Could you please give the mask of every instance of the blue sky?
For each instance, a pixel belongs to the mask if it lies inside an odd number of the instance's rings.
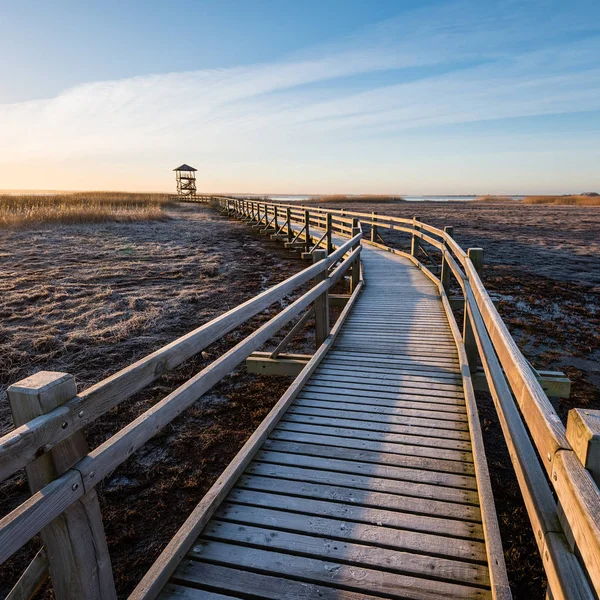
[[[172,168],[184,161],[197,167],[202,190],[265,193],[558,193],[600,190],[600,1],[525,0],[338,1],[232,0],[164,2],[0,1],[0,56],[11,58],[0,62],[0,188],[171,190]]]

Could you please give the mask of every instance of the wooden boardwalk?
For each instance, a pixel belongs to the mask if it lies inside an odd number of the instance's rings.
[[[365,246],[361,257],[367,282],[333,346],[204,530],[163,591],[160,598],[320,598],[324,599],[413,598],[491,598],[485,541],[457,348],[436,286],[408,259]]]

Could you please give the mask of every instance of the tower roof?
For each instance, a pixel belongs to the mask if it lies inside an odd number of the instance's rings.
[[[172,170],[176,171],[195,172],[198,170],[186,164],[183,164],[179,167]]]

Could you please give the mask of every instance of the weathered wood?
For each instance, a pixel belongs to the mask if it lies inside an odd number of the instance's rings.
[[[314,306],[309,308],[297,322],[269,356],[272,359],[276,359],[289,344],[294,337],[300,332],[311,317],[314,316]]]
[[[246,368],[249,373],[268,375],[291,377],[296,377],[306,365],[310,359],[312,355],[293,355],[281,354],[276,358],[271,358],[269,353],[264,353],[254,352],[245,360]]]
[[[331,307],[344,307],[348,301],[350,294],[329,294],[329,302]]]
[[[309,456],[325,457],[364,463],[383,465],[396,466],[400,464],[404,467],[434,471],[465,476],[473,476],[473,467],[471,463],[439,458],[425,457],[406,453],[399,455],[394,452],[387,452],[382,449],[366,448],[362,445],[355,445],[342,443],[334,446],[332,439],[321,436],[295,436],[296,439],[281,439],[277,437],[266,441],[264,447],[268,451]],[[459,479],[465,487],[475,488],[475,482],[465,478]]]
[[[372,213],[371,224],[371,228],[370,241],[372,242],[376,242],[378,238],[378,232],[376,214],[377,214],[374,210]]]
[[[47,553],[45,549],[41,548],[20,578],[4,600],[31,600],[46,580],[49,574]]]
[[[381,520],[382,513],[379,521],[364,523],[364,516],[358,515],[358,521],[351,520],[346,511],[352,508],[345,505],[338,507],[332,503],[319,503],[330,509],[308,519],[306,515],[274,507],[261,507],[227,502],[216,512],[215,517],[220,522],[237,522],[259,527],[272,527],[275,523],[277,528],[317,537],[346,540],[405,551],[416,551],[422,554],[432,554],[437,556],[482,563],[486,563],[485,545],[480,542],[467,539],[456,539],[424,532],[414,531],[405,515],[400,514],[396,521],[403,521],[408,528],[393,526]],[[290,505],[299,510],[312,507],[308,501],[298,502]],[[433,523],[429,521],[430,531],[434,530]],[[251,500],[256,498],[250,494]],[[244,497],[237,494],[237,498]],[[354,506],[354,513],[358,512]]]
[[[191,555],[199,559],[220,564],[238,565],[243,568],[264,572],[266,567],[271,570],[271,574],[282,576],[290,575],[296,578],[313,583],[320,582],[361,593],[374,593],[379,596],[423,600],[449,600],[490,598],[489,590],[471,586],[434,580],[371,569],[352,564],[348,565],[330,560],[312,558],[295,554],[285,554],[285,560],[274,560],[279,554],[268,550],[256,548],[249,554],[239,545],[216,541],[202,541],[195,545]],[[190,568],[196,563],[192,562]]]
[[[311,245],[312,239],[311,241],[310,226],[310,212],[307,208],[304,212],[304,222],[305,248],[305,252],[309,253],[311,249]]]
[[[493,600],[512,600],[512,595],[505,564],[503,558],[504,551],[497,518],[494,500],[485,452],[482,433],[467,355],[462,340],[461,334],[443,284],[440,280],[439,287],[440,293],[452,334],[455,340],[459,355],[461,374],[471,438],[474,469],[476,475],[486,550]]]
[[[377,451],[384,453],[430,458],[435,458],[464,463],[473,463],[472,455],[469,451],[450,450],[438,447],[433,437],[427,441],[424,437],[418,440],[426,445],[417,445],[414,439],[409,436],[398,436],[384,435],[340,428],[330,428],[285,422],[281,422],[271,435],[272,439],[293,441]]]
[[[108,600],[116,597],[111,565],[105,538],[97,495],[93,489],[82,496],[55,519],[41,530],[42,540],[47,551],[50,572],[55,595],[58,600],[83,598]],[[21,425],[60,406],[77,395],[74,377],[68,374],[42,371],[9,387],[7,391],[15,425]],[[83,434],[80,430],[25,467],[31,492],[36,493],[62,475],[87,454],[89,450]]]
[[[2,564],[28,541],[68,508],[84,493],[81,475],[76,470],[69,470],[34,494],[27,500],[0,520],[0,564]]]
[[[469,314],[474,325],[473,330],[483,364],[511,458],[540,552],[547,559],[544,563],[554,598],[589,598],[586,591],[589,587],[582,571],[577,569],[572,560],[573,556],[566,542],[562,543],[554,534],[562,534],[562,529],[558,518],[557,507],[526,430],[515,405],[503,371],[498,361],[481,316],[477,310],[470,288],[466,288]],[[588,543],[593,546],[597,542],[592,535]],[[569,506],[569,513],[574,508],[569,503],[569,494],[565,498]],[[552,552],[546,553],[548,543],[552,543]]]
[[[351,278],[350,289],[351,293],[356,289],[359,283],[360,279],[360,261],[357,255],[352,265],[351,274]],[[351,237],[354,238],[360,235],[361,231],[358,227],[353,227],[352,230]]]
[[[566,377],[561,372],[541,371],[536,372],[536,378],[543,389],[549,397],[566,398],[570,398],[571,388],[571,380]],[[472,375],[473,386],[476,391],[489,391],[489,386],[485,374],[482,369],[478,368],[478,371]]]
[[[327,253],[330,254],[332,253],[334,249],[332,239],[333,228],[332,223],[332,216],[329,212],[326,215],[326,245]]]
[[[440,276],[441,283],[446,293],[449,294],[450,276],[451,270],[446,259],[446,255],[448,251],[447,246],[444,241],[443,260],[442,259],[441,273],[441,278]],[[454,237],[454,228],[451,226],[445,226],[444,229],[445,234],[450,237]]]
[[[271,535],[273,530],[247,524],[242,527],[225,521],[214,521],[207,525],[202,537],[223,541],[248,543],[263,549],[276,549],[294,554],[302,554],[329,560],[341,559],[345,562],[365,567],[376,567],[385,563],[387,571],[424,577],[423,586],[431,585],[431,578],[442,579],[484,587],[489,584],[487,569],[479,564],[435,557],[430,552],[426,556],[380,546],[374,546],[348,541],[340,541],[332,545],[330,537],[312,536],[278,530],[276,535]],[[325,519],[320,523],[324,536],[328,533]],[[202,552],[196,552],[192,549],[190,556],[198,555],[202,559]],[[421,538],[422,550],[426,550],[427,542]],[[281,516],[283,526],[288,515]],[[401,539],[398,531],[395,538]],[[317,524],[318,520],[314,518],[313,523]]]
[[[195,596],[196,591],[202,594],[208,593],[196,588],[201,586],[268,600],[309,600],[313,598],[320,600],[380,600],[374,596],[342,590],[303,581],[296,581],[292,579],[212,564],[203,563],[196,560],[185,560],[174,575],[175,579],[193,587],[178,586],[174,590],[170,583],[165,589],[165,593],[158,599],[175,598],[182,600],[205,600],[204,596]],[[231,600],[231,596],[227,596],[227,600]]]
[[[329,296],[327,289],[323,294],[316,299],[314,303],[315,325],[315,345],[317,349],[321,346],[324,341],[328,336],[330,331],[329,314]],[[313,253],[313,262],[316,263],[323,260],[327,257],[327,250],[315,250]],[[314,284],[317,285],[327,278],[327,273],[323,272],[315,277]]]
[[[466,301],[465,301],[463,325],[463,341],[471,374],[477,373],[478,361],[477,345],[474,337],[472,325],[469,317],[469,313],[466,307]],[[483,249],[479,248],[470,248],[468,251],[468,256],[472,263],[478,275],[480,275],[483,267],[484,256]]]
[[[411,254],[415,259],[417,256],[420,245],[419,229],[419,225],[421,218],[414,215],[412,222],[413,227],[411,241]]]
[[[566,432],[567,438],[582,465],[589,471],[597,486],[600,486],[600,411],[587,409],[573,409],[569,411]]]

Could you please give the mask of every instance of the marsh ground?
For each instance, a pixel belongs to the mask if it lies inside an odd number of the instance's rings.
[[[227,220],[211,209],[196,205],[184,205],[168,210],[169,220],[67,225],[48,225],[5,231],[0,241],[0,398],[1,433],[13,427],[5,396],[7,386],[38,370],[64,371],[76,375],[80,389],[95,383],[298,271],[307,264],[239,222]],[[119,594],[125,598],[194,507],[288,386],[290,380],[249,375],[240,367],[102,482],[98,488],[105,528]],[[90,447],[94,448],[254,330],[270,314],[264,314],[239,328],[94,423],[86,432]],[[0,568],[0,590],[6,593],[41,545],[38,538]],[[27,498],[27,485],[23,472],[0,484],[0,510],[3,515]],[[296,344],[296,351],[313,342],[309,333]]]

